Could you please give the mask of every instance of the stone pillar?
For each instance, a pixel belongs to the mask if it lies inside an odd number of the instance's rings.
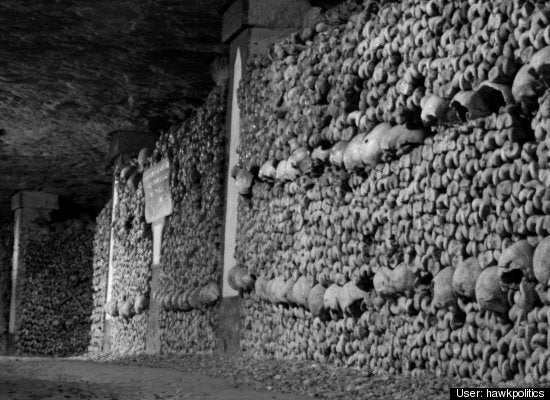
[[[59,209],[59,205],[58,196],[42,192],[22,191],[12,197],[12,209],[14,212],[14,245],[12,263],[12,282],[8,336],[7,353],[14,353],[14,341],[18,326],[18,313],[20,306],[18,296],[18,285],[21,279],[24,279],[24,264],[21,257],[26,246],[24,234],[28,224],[39,218],[50,220],[51,212]]]
[[[230,81],[226,122],[227,120],[226,191],[223,252],[224,256],[222,292],[218,338],[220,352],[232,353],[239,351],[240,333],[240,298],[238,293],[226,284],[228,271],[236,264],[234,254],[237,223],[237,210],[238,196],[234,181],[230,176],[231,169],[238,161],[236,150],[239,144],[240,122],[240,113],[236,96],[240,81],[246,72],[247,61],[249,57],[264,53],[269,45],[282,39],[301,27],[303,16],[311,7],[307,0],[237,0],[229,6],[224,15],[222,31],[222,41],[229,45],[230,51],[229,57]]]

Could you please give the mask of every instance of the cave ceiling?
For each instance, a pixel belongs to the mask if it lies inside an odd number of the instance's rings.
[[[2,181],[0,189],[0,218],[11,221],[10,198],[17,190],[43,190],[69,198],[77,204],[97,211],[110,196],[112,171],[105,168],[109,147],[109,133],[118,130],[136,130],[156,133],[181,119],[188,111],[199,104],[213,85],[208,68],[213,59],[227,50],[220,42],[221,14],[230,1],[168,0],[0,0],[0,174]]]

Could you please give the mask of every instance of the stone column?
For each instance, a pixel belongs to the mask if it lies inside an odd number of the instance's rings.
[[[229,57],[230,81],[226,122],[227,126],[226,183],[226,191],[224,231],[225,237],[223,247],[224,256],[222,294],[218,338],[220,352],[235,352],[239,351],[240,331],[240,298],[238,293],[226,284],[228,271],[236,264],[234,254],[237,223],[237,208],[238,196],[234,181],[230,176],[231,169],[238,161],[236,150],[239,144],[240,122],[240,111],[238,106],[236,93],[241,79],[245,75],[248,57],[264,53],[269,45],[282,39],[302,26],[303,16],[311,7],[307,0],[235,0],[224,13],[222,32],[222,39],[225,44],[229,44],[230,52]]]
[[[21,191],[12,197],[12,209],[14,212],[14,245],[12,263],[12,283],[8,336],[7,353],[14,353],[14,342],[19,322],[18,315],[20,308],[20,301],[18,297],[18,286],[21,279],[24,279],[24,264],[22,258],[26,244],[25,233],[28,224],[39,218],[43,218],[49,221],[51,218],[51,211],[59,209],[59,205],[58,196],[43,192]]]

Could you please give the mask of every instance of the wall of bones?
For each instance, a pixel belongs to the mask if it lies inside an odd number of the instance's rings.
[[[106,312],[113,317],[112,348],[115,352],[139,353],[144,351],[147,328],[149,299],[154,296],[161,306],[160,321],[161,353],[211,352],[217,347],[214,329],[217,318],[216,304],[220,294],[219,288],[222,262],[220,248],[220,232],[223,215],[223,177],[225,150],[225,118],[227,87],[218,85],[212,91],[202,106],[180,125],[161,135],[153,152],[142,151],[137,159],[120,171],[119,200],[114,219],[115,239],[113,297],[105,306]],[[165,156],[171,160],[170,184],[174,207],[173,213],[167,219],[164,227],[161,254],[160,287],[157,292],[151,292],[152,236],[150,225],[145,223],[142,172],[153,162],[160,161]],[[99,230],[96,236],[96,270],[102,275],[103,249]]]
[[[0,230],[0,295],[0,355],[5,352],[7,344],[7,338],[9,326],[9,318],[11,295],[11,282],[12,264],[13,242],[13,224],[4,224]]]
[[[234,174],[240,191],[236,256],[239,264],[230,272],[229,283],[243,292],[241,348],[257,357],[305,359],[362,367],[375,372],[417,374],[425,370],[495,382],[520,378],[529,381],[548,381],[550,374],[550,289],[550,202],[548,153],[550,121],[550,16],[541,1],[425,1],[407,0],[396,2],[345,3],[326,13],[310,13],[308,26],[272,47],[267,55],[253,59],[239,92],[242,117],[240,160]]]
[[[16,334],[14,339],[16,353],[23,355],[38,355],[63,356],[82,354],[87,351],[90,340],[90,316],[93,308],[92,269],[93,250],[92,246],[95,224],[87,220],[73,219],[64,221],[49,223],[44,220],[29,224],[20,238],[22,245],[19,284],[17,290],[18,313]]]
[[[93,256],[93,309],[91,315],[90,346],[89,351],[93,353],[101,352],[103,348],[104,334],[105,301],[107,293],[107,289],[109,266],[109,260],[111,229],[111,221],[112,201],[109,201],[101,211],[96,219],[96,228],[94,238],[93,247],[94,251]]]

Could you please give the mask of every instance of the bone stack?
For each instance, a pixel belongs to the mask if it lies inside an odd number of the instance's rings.
[[[92,324],[90,332],[90,343],[89,352],[101,352],[103,343],[104,327],[104,310],[107,287],[109,261],[111,222],[111,202],[108,202],[102,210],[96,219],[96,229],[94,239],[93,272],[93,303],[94,307],[92,312],[91,319]]]
[[[213,351],[217,345],[214,327],[217,319],[217,302],[220,296],[221,253],[220,248],[221,223],[223,215],[223,189],[225,146],[225,109],[227,88],[222,85],[213,89],[203,105],[181,124],[162,134],[152,152],[142,151],[137,160],[133,160],[121,172],[121,183],[119,187],[119,203],[115,211],[115,247],[113,300],[105,305],[105,309],[113,318],[113,351],[125,353],[139,353],[144,352],[149,300],[154,297],[161,307],[160,318],[161,352],[181,354]],[[174,208],[164,225],[161,248],[160,283],[155,292],[151,291],[152,236],[144,215],[144,194],[141,176],[144,169],[164,158],[171,160],[170,185]]]
[[[239,276],[257,278],[253,286],[245,279],[235,286],[246,293],[243,308],[243,348],[255,356],[316,359],[342,365],[357,365],[375,372],[420,374],[422,370],[499,382],[516,378],[537,381],[548,379],[547,305],[548,277],[532,255],[546,252],[549,218],[547,204],[548,163],[546,154],[547,76],[550,30],[544,9],[530,2],[409,2],[369,5],[337,27],[324,23],[302,34],[273,47],[275,61],[259,60],[242,87],[243,128],[237,182],[241,194],[236,254]],[[284,52],[305,35],[297,62]],[[296,128],[294,115],[304,115],[302,126]],[[327,93],[328,107],[316,103]]]
[[[18,291],[19,321],[15,337],[15,349],[18,354],[25,355],[64,356],[83,354],[87,351],[90,341],[90,316],[92,312],[93,240],[94,224],[89,221],[75,219],[61,222],[50,223],[43,221],[29,224],[21,239],[25,247],[21,261],[24,266],[22,278]]]

